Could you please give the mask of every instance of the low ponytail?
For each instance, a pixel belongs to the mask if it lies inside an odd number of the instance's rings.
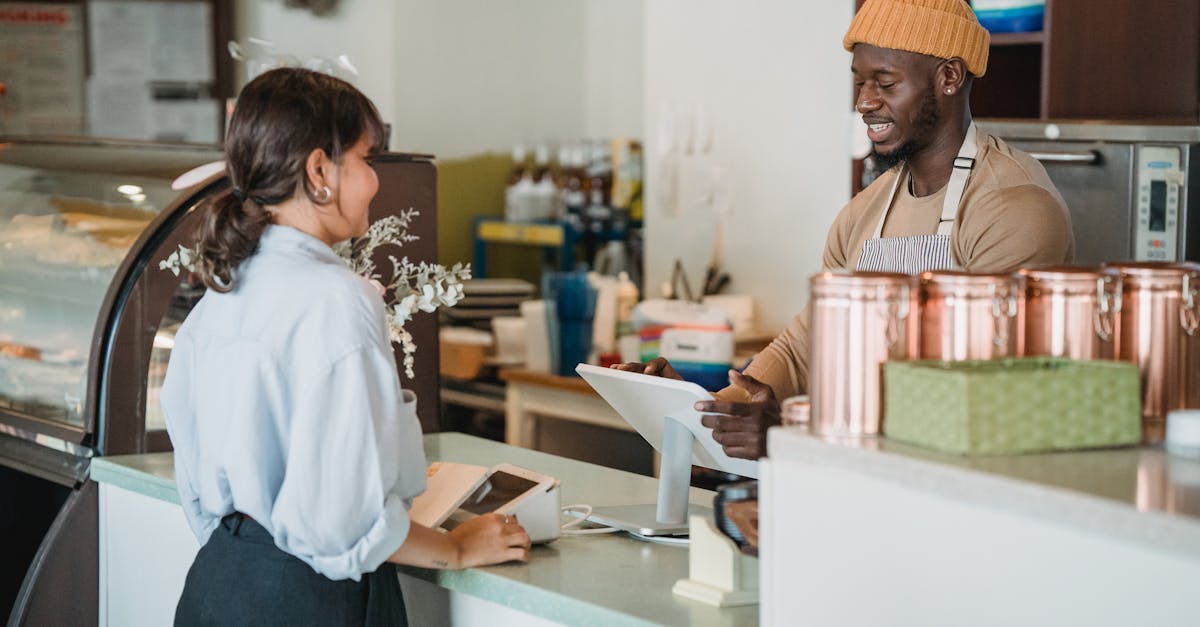
[[[302,68],[287,67],[270,70],[251,80],[240,92],[227,130],[224,150],[227,175],[235,187],[206,204],[199,231],[197,271],[207,288],[224,293],[234,289],[236,270],[257,251],[263,232],[274,219],[266,207],[274,209],[307,189],[306,161],[314,150],[323,149],[332,161],[341,164],[345,149],[367,136],[377,152],[387,143],[383,123],[370,100],[346,81]]]
[[[228,292],[235,286],[234,274],[239,265],[255,253],[264,230],[271,221],[271,215],[253,198],[239,199],[232,191],[216,197],[203,209],[205,213],[199,231],[197,271],[207,288],[223,293]]]

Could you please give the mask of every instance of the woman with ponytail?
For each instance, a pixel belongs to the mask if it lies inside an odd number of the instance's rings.
[[[514,517],[480,516],[444,535],[409,520],[408,506],[425,487],[425,461],[413,394],[401,387],[388,337],[383,300],[366,280],[354,274],[331,249],[332,244],[366,233],[369,203],[379,188],[370,160],[384,145],[384,127],[373,104],[352,86],[331,76],[296,68],[267,71],[249,83],[239,96],[226,139],[226,166],[233,188],[206,207],[199,238],[197,271],[209,289],[178,331],[162,393],[163,408],[175,450],[176,483],[187,520],[202,547],[190,568],[176,612],[176,625],[404,625],[407,621],[394,563],[434,568],[459,568],[527,559],[530,539]]]

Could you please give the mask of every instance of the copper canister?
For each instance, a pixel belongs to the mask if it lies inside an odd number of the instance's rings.
[[[918,325],[915,278],[905,274],[864,272],[846,273],[826,272],[810,278],[811,351],[809,362],[810,430],[821,435],[844,436],[875,436],[881,433],[882,405],[882,364],[890,359],[910,359],[916,357]]]
[[[1141,373],[1142,395],[1143,437],[1149,444],[1163,441],[1167,413],[1175,409],[1200,406],[1200,266],[1155,262],[1131,262],[1107,264],[1121,273],[1123,285],[1122,307],[1116,351],[1117,359],[1138,364]]]
[[[1200,409],[1200,277],[1200,263],[1189,262],[1182,265],[1188,273],[1187,285],[1183,286],[1181,294],[1185,297],[1181,313],[1181,325],[1188,337],[1189,345],[1189,354],[1186,362],[1188,375],[1185,383],[1187,408]],[[1191,307],[1187,307],[1190,298]]]
[[[1121,276],[1117,270],[1105,268],[1054,266],[1019,271],[1026,278],[1025,297],[1025,348],[1023,354],[1030,356],[1053,356],[1084,360],[1097,359],[1114,359],[1122,305]]]
[[[997,358],[1020,355],[1023,350],[1023,307],[1024,277],[1016,273],[980,274],[956,271],[934,271],[920,274],[920,355],[922,359],[938,359],[950,361]]]

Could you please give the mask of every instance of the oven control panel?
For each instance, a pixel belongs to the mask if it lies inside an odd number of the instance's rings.
[[[1173,261],[1178,259],[1180,210],[1184,174],[1181,161],[1182,157],[1179,147],[1141,145],[1138,150],[1136,177],[1134,190],[1137,212],[1137,219],[1135,227],[1135,259],[1150,261]]]

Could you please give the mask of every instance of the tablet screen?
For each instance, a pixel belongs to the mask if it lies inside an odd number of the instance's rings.
[[[477,515],[493,512],[500,507],[518,497],[537,485],[537,482],[502,471],[497,469],[459,508]]]

